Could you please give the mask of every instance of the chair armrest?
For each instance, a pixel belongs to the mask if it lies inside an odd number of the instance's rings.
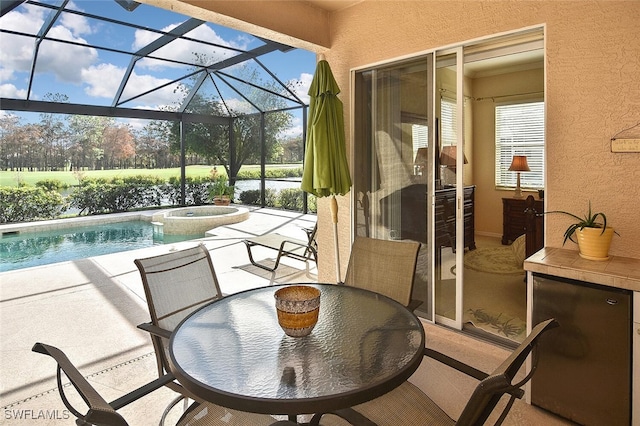
[[[424,356],[432,358],[452,368],[478,380],[481,381],[488,377],[489,374],[439,352],[425,347]],[[513,388],[515,389],[507,390],[506,392],[519,399],[523,397],[524,391],[518,388]]]
[[[61,372],[62,371],[73,385],[79,394],[89,407],[91,411],[95,410],[104,414],[106,418],[114,421],[118,420],[119,415],[115,411],[93,387],[68,358],[65,353],[56,347],[37,342],[32,348],[33,352],[50,356],[57,362],[57,384],[61,399],[69,411],[80,420],[86,417],[73,407],[65,395]]]
[[[440,362],[480,381],[486,378],[489,374],[466,364],[432,349],[425,348],[424,355]]]
[[[411,299],[408,306],[406,307],[412,312],[416,310],[423,302],[420,300],[415,299]]]
[[[132,402],[166,385],[174,380],[176,378],[170,372],[161,377],[134,390],[108,404],[116,411]]]
[[[146,331],[155,336],[163,338],[170,339],[172,333],[167,330],[157,326],[151,323],[143,323],[136,326],[140,329]]]

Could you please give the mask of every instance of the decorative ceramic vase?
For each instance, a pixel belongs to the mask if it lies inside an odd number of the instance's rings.
[[[608,226],[603,233],[602,228],[583,228],[582,230],[578,229],[575,232],[579,249],[579,255],[584,258],[590,260],[608,260],[609,258],[608,254],[614,231],[612,227]]]
[[[317,288],[301,285],[283,287],[275,292],[277,315],[278,321],[285,334],[292,337],[301,337],[309,335],[315,326],[318,320],[320,301],[320,292]]]

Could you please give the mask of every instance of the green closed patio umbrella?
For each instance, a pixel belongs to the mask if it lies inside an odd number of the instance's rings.
[[[333,223],[337,282],[341,282],[338,237],[338,209],[335,194],[344,195],[350,190],[351,184],[350,174],[346,155],[343,104],[337,97],[340,89],[335,80],[328,62],[321,57],[318,63],[311,86],[308,93],[310,98],[309,116],[307,130],[307,136],[301,189],[318,197],[331,196],[331,211]]]

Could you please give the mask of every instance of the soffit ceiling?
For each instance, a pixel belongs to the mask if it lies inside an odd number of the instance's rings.
[[[302,0],[305,2],[310,4],[315,7],[331,12],[344,9],[346,8],[362,2],[363,0]]]
[[[272,61],[286,61],[288,52],[296,50],[289,46],[226,28],[227,33],[234,32],[235,44],[224,41],[218,36],[221,28],[211,23],[129,0],[107,0],[75,3],[67,0],[3,1],[0,26],[3,48],[3,62],[12,61],[14,98],[0,98],[2,109],[13,110],[119,116],[158,119],[201,113],[203,101],[215,102],[220,115],[227,117],[300,107],[305,103],[264,64]],[[44,97],[49,93],[60,94],[68,98],[64,104]],[[77,101],[87,93],[92,94],[90,106]],[[81,33],[79,25],[93,30]],[[114,66],[116,62],[128,65],[120,67]],[[78,81],[83,83],[82,90],[78,90]],[[51,88],[52,78],[57,83]],[[152,12],[154,20],[147,18]]]

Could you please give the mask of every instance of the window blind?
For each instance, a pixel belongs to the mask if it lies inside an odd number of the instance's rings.
[[[508,170],[514,155],[525,155],[531,172],[521,172],[521,188],[540,189],[544,187],[544,102],[528,102],[528,103],[496,105],[495,110],[495,183],[496,187],[516,188],[517,173]]]
[[[456,102],[446,98],[441,98],[441,134],[440,136],[441,146],[457,145],[456,130],[457,121],[456,108]]]

